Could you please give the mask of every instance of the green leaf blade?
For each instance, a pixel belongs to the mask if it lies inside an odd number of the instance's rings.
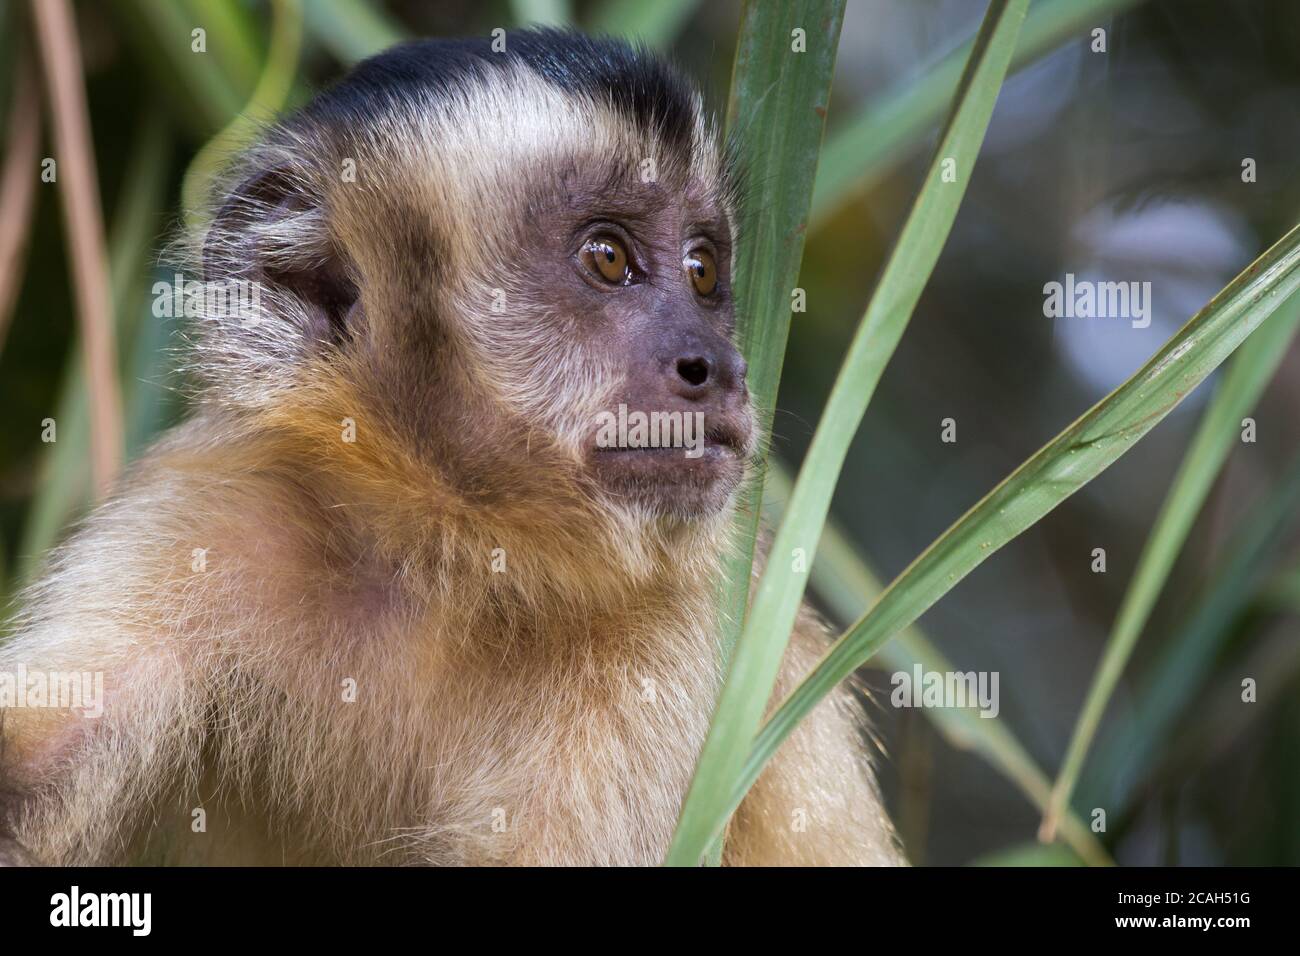
[[[335,57],[345,64],[352,64],[410,38],[403,27],[389,18],[386,13],[366,0],[310,0],[305,4],[304,12],[309,30]]]
[[[1205,306],[1139,371],[1040,450],[974,506],[891,583],[871,610],[841,637],[810,675],[789,695],[760,731],[731,798],[733,807],[795,725],[822,697],[879,649],[897,631],[910,624],[986,558],[1029,527],[1116,460],[1152,428],[1300,287],[1300,227],[1295,227]]]
[[[748,365],[747,382],[758,418],[758,448],[768,447],[791,315],[789,293],[798,283],[809,208],[824,129],[844,7],[844,0],[786,0],[780,3],[746,3],[742,13],[727,121],[729,139],[738,156],[747,157],[745,202],[737,212],[739,244],[735,254],[737,343]],[[725,563],[721,603],[723,626],[721,655],[726,661],[737,638],[746,614],[762,490],[763,456],[759,456],[753,478],[741,492],[734,531],[734,550]],[[791,30],[804,29],[805,52],[793,53]]]
[[[969,41],[944,58],[937,66],[915,82],[911,82],[871,102],[851,121],[836,130],[827,142],[813,200],[811,221],[814,229],[847,202],[871,188],[918,144],[939,120],[957,88],[972,45]],[[1010,69],[1016,72],[1060,45],[1066,39],[1142,1],[1138,0],[1044,0],[1033,5],[1024,24]]]
[[[978,753],[1021,792],[1041,812],[1046,810],[1051,789],[1051,781],[1035,762],[1001,716],[990,718],[971,708],[924,708],[923,713],[952,748]],[[863,615],[883,589],[882,582],[832,519],[825,526],[810,573],[810,585],[829,606],[836,618],[848,625]],[[958,670],[918,627],[913,625],[903,629],[882,647],[877,657],[888,669],[910,672],[917,663],[926,672],[948,673]],[[1061,836],[1078,855],[1091,865],[1111,865],[1113,861],[1087,825],[1068,811],[1061,822]],[[792,484],[778,460],[769,463],[763,513],[772,524],[780,522],[781,502],[788,499]]]
[[[831,494],[851,441],[880,376],[907,323],[951,229],[1011,57],[1028,0],[992,0],[929,175],[868,306],[832,392],[772,547],[772,555],[783,556],[799,548],[812,554],[828,513]],[[807,580],[779,570],[781,561],[772,561],[764,571],[734,655],[669,854],[671,865],[695,865],[707,845],[718,838],[730,813],[728,794],[744,763],[745,749],[763,717]],[[946,178],[948,160],[955,162],[958,173],[953,181]]]
[[[1245,614],[1262,571],[1291,530],[1300,502],[1300,455],[1296,456],[1267,496],[1252,506],[1223,550],[1224,556],[1200,591],[1186,619],[1160,649],[1148,669],[1136,679],[1131,718],[1110,727],[1101,741],[1087,775],[1081,780],[1081,798],[1086,806],[1110,806],[1122,811],[1130,808],[1139,786],[1167,754],[1181,719],[1191,712],[1217,660],[1233,636],[1235,623]]]
[[[1235,355],[1221,385],[1208,406],[1149,535],[1111,631],[1070,740],[1042,826],[1042,838],[1050,839],[1060,816],[1072,795],[1103,713],[1172,570],[1177,557],[1237,437],[1238,421],[1254,406],[1280,364],[1300,324],[1300,298],[1293,299],[1260,327]]]

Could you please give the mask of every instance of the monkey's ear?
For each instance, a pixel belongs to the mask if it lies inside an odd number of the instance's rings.
[[[327,214],[321,202],[287,167],[270,167],[242,180],[227,196],[213,220],[203,244],[203,265],[206,281],[249,280],[259,283],[276,300],[289,296],[300,305],[305,327],[301,330],[309,340],[341,344],[352,336],[359,313],[359,293],[351,265],[339,250],[330,233]]]

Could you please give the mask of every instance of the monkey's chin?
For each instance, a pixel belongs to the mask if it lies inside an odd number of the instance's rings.
[[[714,515],[728,505],[744,474],[745,462],[739,451],[729,445],[708,443],[696,457],[689,457],[683,448],[646,448],[594,449],[589,465],[598,484],[614,499],[660,516],[690,519]]]

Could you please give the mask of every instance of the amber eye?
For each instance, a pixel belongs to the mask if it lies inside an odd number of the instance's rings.
[[[717,273],[715,259],[706,249],[696,249],[687,255],[682,263],[696,292],[702,296],[711,296],[717,288]]]
[[[620,241],[611,237],[598,237],[590,240],[583,246],[581,257],[585,266],[598,277],[608,283],[618,285],[626,284],[630,277],[627,252]]]

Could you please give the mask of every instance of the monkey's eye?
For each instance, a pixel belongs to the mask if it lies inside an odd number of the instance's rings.
[[[615,285],[627,285],[631,278],[627,252],[621,241],[612,237],[602,236],[588,240],[584,245],[581,252],[581,258],[587,269],[604,282]]]
[[[683,261],[683,266],[695,290],[699,295],[707,297],[713,294],[717,286],[717,272],[715,260],[710,252],[702,248],[691,251]]]

